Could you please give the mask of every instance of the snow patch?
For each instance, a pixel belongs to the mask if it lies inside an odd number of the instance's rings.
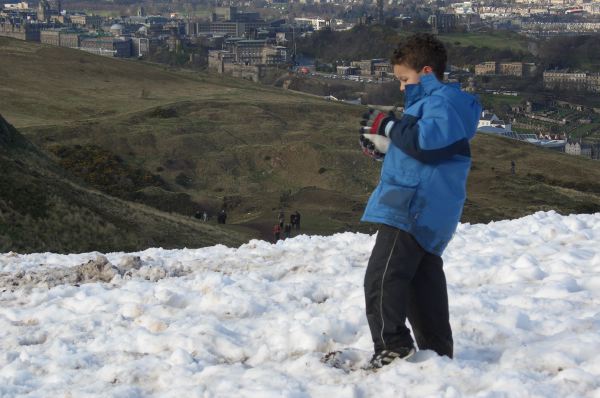
[[[431,351],[420,351],[409,361],[398,361],[374,373],[359,369],[372,356],[372,343],[364,312],[363,277],[376,236],[348,233],[326,237],[301,235],[274,245],[257,240],[233,249],[221,245],[200,249],[168,250],[154,248],[135,253],[30,254],[0,253],[0,397],[50,396],[165,397],[427,397],[600,396],[600,214],[561,216],[554,212],[540,212],[520,219],[480,225],[461,225],[443,257],[447,280],[456,358],[441,358]],[[338,365],[320,359],[340,350]]]

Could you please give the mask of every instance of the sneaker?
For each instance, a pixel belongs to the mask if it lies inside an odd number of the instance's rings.
[[[388,365],[396,359],[408,359],[416,352],[414,347],[405,347],[394,350],[383,350],[374,354],[365,369],[378,369],[384,366]]]

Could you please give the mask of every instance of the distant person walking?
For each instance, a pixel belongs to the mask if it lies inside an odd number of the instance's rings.
[[[285,215],[282,209],[279,213],[278,217],[278,221],[281,228],[283,228],[285,219]]]
[[[516,164],[514,160],[511,160],[511,173],[512,175],[516,174]]]
[[[204,222],[208,222],[208,212],[206,211],[204,211],[202,215],[202,219]]]
[[[289,223],[285,225],[284,230],[284,235],[285,239],[289,238],[291,237],[291,233],[292,227],[290,223]]]
[[[293,226],[295,226],[295,229],[299,230],[300,228],[300,223],[301,217],[300,213],[296,210],[294,214],[293,213],[294,219],[294,220],[292,223]]]
[[[281,234],[281,228],[280,224],[275,224],[273,227],[273,235],[274,243],[275,243],[280,240]]]
[[[227,214],[224,208],[219,212],[218,217],[218,223],[221,224],[226,224]]]

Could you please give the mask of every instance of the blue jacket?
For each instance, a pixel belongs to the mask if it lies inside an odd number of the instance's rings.
[[[426,251],[440,256],[450,241],[460,219],[466,195],[466,182],[471,163],[469,140],[474,137],[482,108],[473,95],[462,92],[457,84],[443,84],[432,74],[422,75],[419,84],[407,85],[405,91],[405,111],[403,117],[392,125],[387,126],[391,143],[382,165],[380,182],[372,194],[367,204],[362,221],[386,224],[409,232]]]

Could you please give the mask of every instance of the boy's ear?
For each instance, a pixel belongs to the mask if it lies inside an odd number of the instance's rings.
[[[423,75],[424,74],[428,74],[433,73],[433,70],[431,66],[424,66],[422,70]]]

